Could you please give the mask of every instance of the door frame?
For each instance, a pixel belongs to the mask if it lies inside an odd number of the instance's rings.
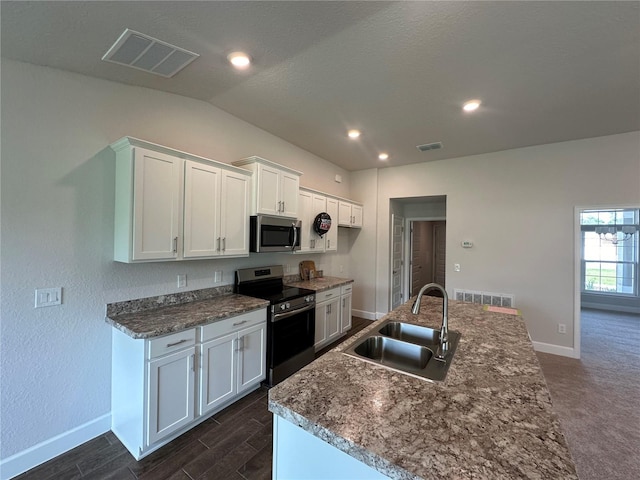
[[[404,246],[404,258],[403,258],[405,269],[404,267],[403,292],[404,298],[410,299],[409,295],[411,278],[411,269],[408,268],[411,264],[412,247],[411,240],[412,235],[405,233],[404,238],[405,245]],[[430,216],[426,217],[415,217],[405,218],[405,232],[410,232],[412,222],[417,221],[446,221],[447,220],[446,216]],[[447,252],[445,252],[445,264],[446,262]],[[446,231],[446,224],[445,226],[445,233]]]
[[[581,270],[582,238],[580,220],[580,215],[583,211],[588,210],[628,209],[640,209],[640,204],[617,204],[613,205],[591,205],[587,206],[583,205],[574,207],[574,309],[573,328],[574,332],[572,358],[581,359]]]
[[[401,254],[400,278],[401,284],[401,293],[403,302],[408,300],[406,286],[406,247],[407,237],[406,218],[401,215],[392,213],[391,216],[389,253],[389,298],[388,311],[392,311],[393,303],[393,250],[394,246],[393,242],[394,232],[394,222],[396,217],[402,220],[401,224],[402,228],[401,239],[401,245],[403,250]]]

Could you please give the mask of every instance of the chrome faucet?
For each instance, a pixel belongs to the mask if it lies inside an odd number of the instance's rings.
[[[412,313],[415,315],[419,314],[421,303],[421,299],[424,293],[433,289],[439,290],[443,296],[443,311],[442,324],[439,337],[439,347],[436,353],[436,359],[444,361],[449,351],[448,332],[448,296],[446,290],[441,285],[434,283],[430,283],[425,285],[420,289],[415,302],[412,308]]]

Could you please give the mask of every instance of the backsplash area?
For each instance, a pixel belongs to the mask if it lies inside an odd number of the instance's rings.
[[[456,300],[465,302],[485,305],[489,305],[515,308],[515,297],[511,294],[497,293],[474,291],[455,289],[454,292]]]
[[[168,306],[209,299],[222,295],[226,295],[233,292],[233,285],[225,285],[223,286],[163,295],[107,304],[106,316],[109,317],[121,314],[129,314]]]

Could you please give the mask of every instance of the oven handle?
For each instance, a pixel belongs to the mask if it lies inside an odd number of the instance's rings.
[[[315,308],[315,304],[310,304],[298,309],[284,313],[280,313],[276,314],[273,315],[272,322],[275,322],[295,315]]]

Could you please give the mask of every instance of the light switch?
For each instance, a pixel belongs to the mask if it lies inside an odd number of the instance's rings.
[[[216,283],[220,283],[222,280],[222,271],[219,270],[214,272],[214,282]]]
[[[61,286],[56,288],[51,288],[35,289],[35,308],[47,307],[50,306],[61,305],[62,301],[62,290]]]
[[[187,283],[187,278],[186,274],[179,274],[177,277],[177,286],[178,288],[182,288],[186,287]]]

